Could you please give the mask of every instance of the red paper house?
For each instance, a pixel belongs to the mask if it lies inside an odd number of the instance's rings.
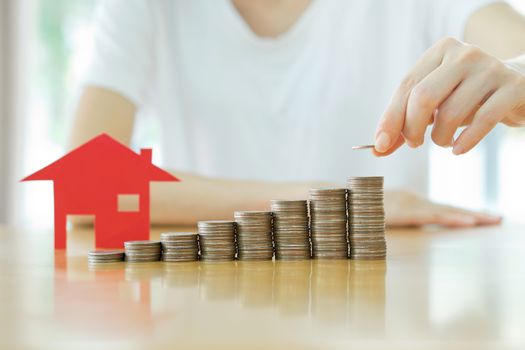
[[[126,240],[149,240],[150,223],[149,216],[150,206],[150,181],[180,181],[175,177],[151,163],[152,149],[144,149],[138,154],[106,134],[101,134],[37,172],[23,179],[22,181],[39,180],[54,180],[55,249],[66,249],[66,235],[67,215],[94,215],[95,237],[96,248],[121,248]],[[127,208],[119,207],[119,202],[128,204]]]

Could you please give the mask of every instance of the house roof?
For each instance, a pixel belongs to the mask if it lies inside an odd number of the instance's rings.
[[[152,181],[180,181],[179,179],[167,172],[152,164],[150,157],[146,156],[147,152],[143,155],[135,153],[131,149],[104,133],[103,133],[68,153],[59,159],[40,170],[22,179],[22,181],[39,180],[71,180],[101,176],[115,176],[115,175]]]

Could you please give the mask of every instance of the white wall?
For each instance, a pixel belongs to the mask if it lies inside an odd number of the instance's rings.
[[[2,173],[5,193],[0,193],[0,200],[3,204],[5,209],[6,221],[9,225],[21,206],[19,193],[20,185],[18,181],[22,175],[22,167],[23,161],[26,157],[24,145],[26,124],[31,121],[27,117],[26,110],[28,98],[29,75],[28,64],[31,54],[31,33],[36,33],[33,29],[36,23],[33,19],[38,0],[1,0],[1,4],[8,7],[4,13],[6,20],[5,24],[9,27],[6,33],[7,43],[5,47],[6,53],[2,56],[9,61],[5,66],[9,74],[3,79],[7,101],[4,115],[6,124],[4,139],[6,146],[7,159],[3,163]]]
[[[0,1],[0,223],[7,221],[7,208],[5,198],[8,188],[7,182],[8,158],[9,154],[8,152],[9,138],[8,140],[9,121],[7,117],[9,96],[8,83],[8,41],[9,15],[9,9],[10,1]]]

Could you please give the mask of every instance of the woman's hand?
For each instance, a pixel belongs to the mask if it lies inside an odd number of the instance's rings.
[[[445,37],[427,51],[400,84],[378,125],[375,143],[375,155],[382,156],[390,154],[406,142],[412,149],[424,143],[424,136],[427,126],[432,125],[432,140],[438,145],[445,147],[453,147],[453,153],[458,155],[469,151],[500,122],[512,126],[525,126],[525,59],[504,62],[484,52],[479,48]],[[467,126],[455,141],[453,136],[460,126]]]
[[[493,225],[501,223],[501,217],[457,208],[449,206],[437,204],[411,193],[404,191],[387,191],[385,194],[385,204],[386,222],[389,227],[400,226],[419,226],[429,224],[435,224],[450,227],[465,227],[485,225]]]

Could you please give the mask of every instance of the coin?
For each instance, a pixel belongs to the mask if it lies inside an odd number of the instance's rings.
[[[352,146],[351,149],[354,150],[370,149],[374,149],[375,147],[375,145],[360,145],[356,146]]]

